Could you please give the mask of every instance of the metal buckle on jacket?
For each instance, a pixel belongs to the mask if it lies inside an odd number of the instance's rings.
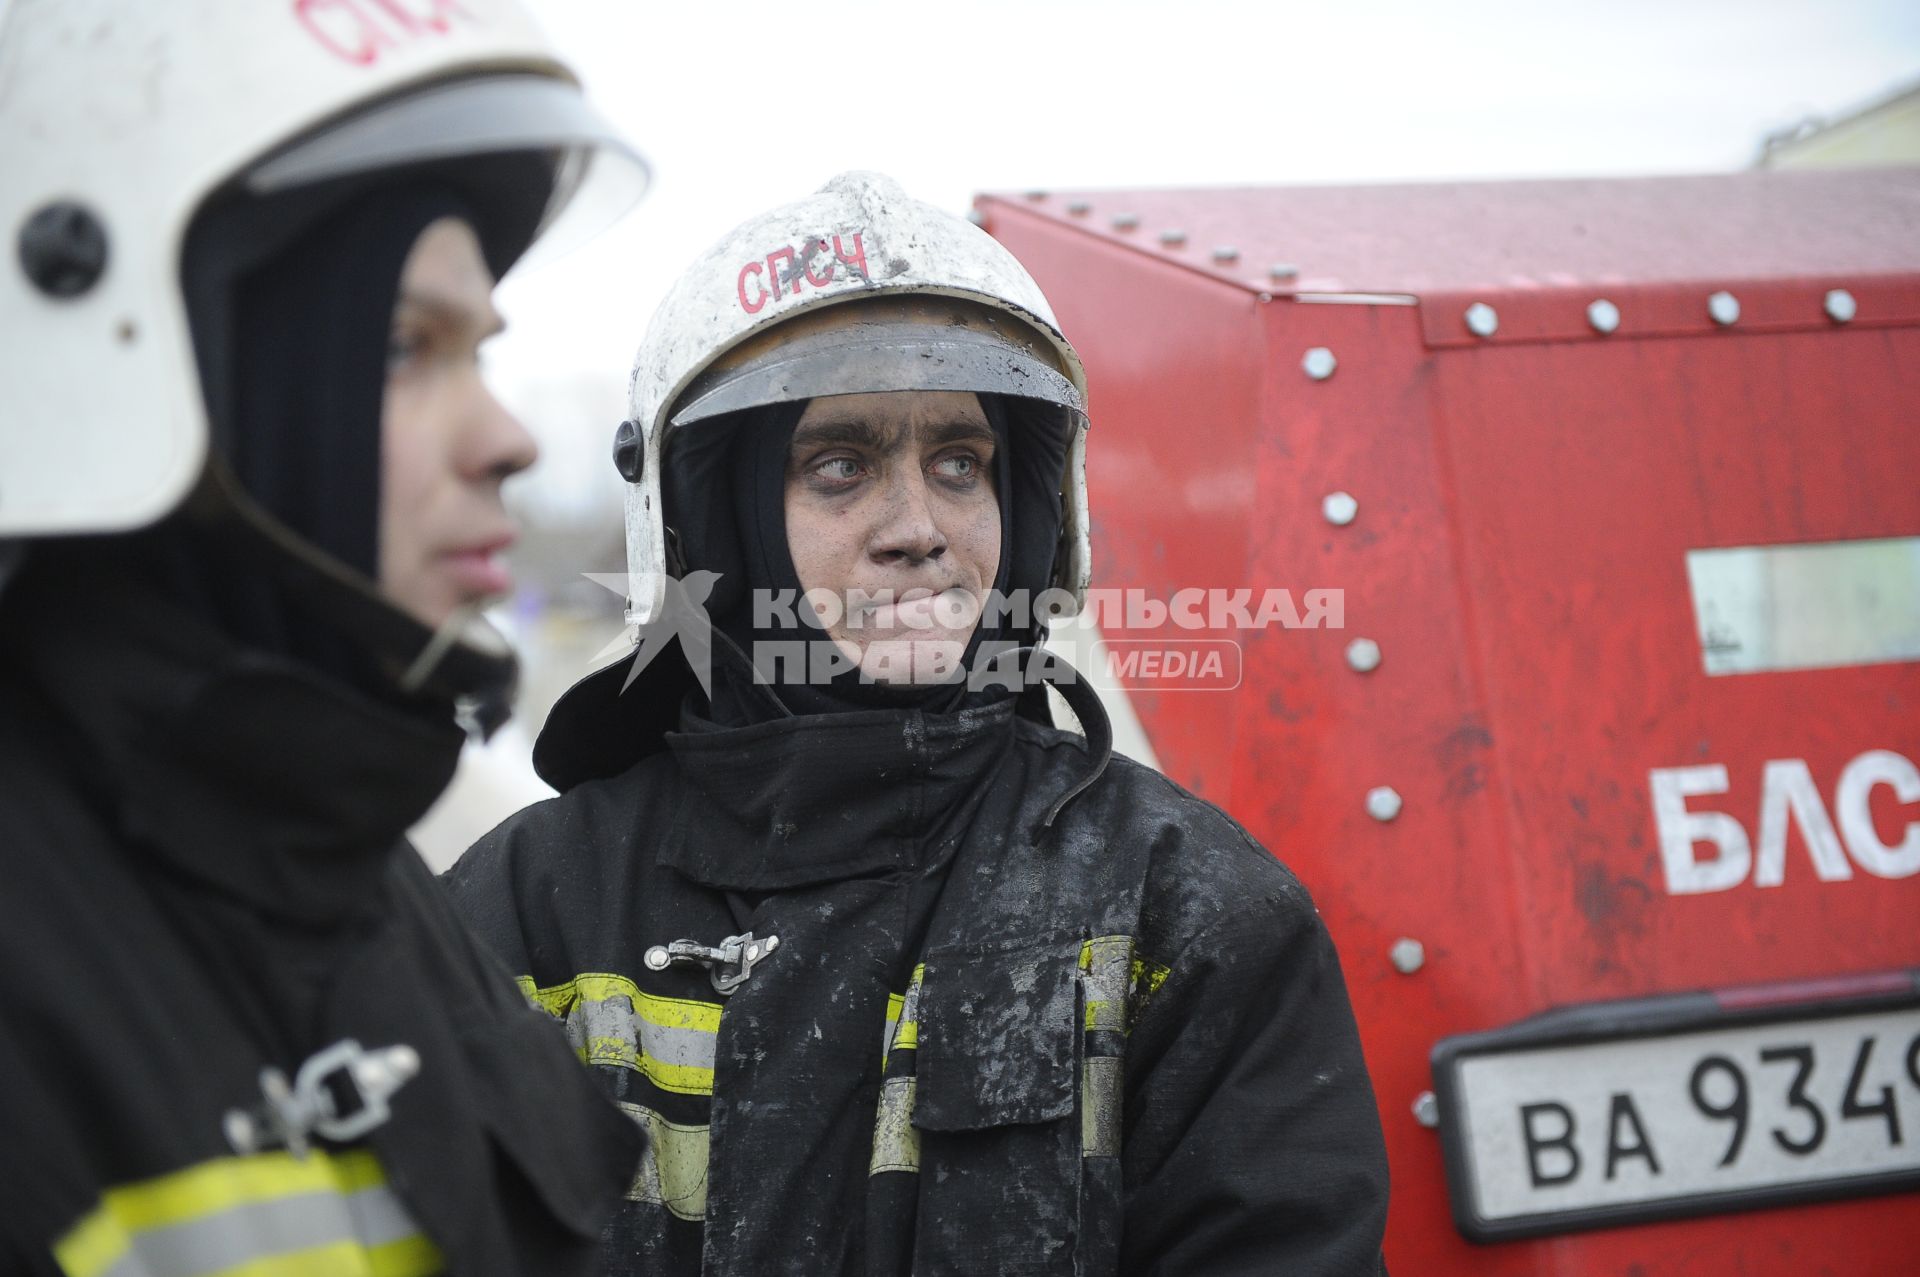
[[[777,934],[758,940],[752,932],[724,938],[717,947],[706,946],[690,940],[676,940],[664,945],[655,945],[646,950],[643,960],[649,970],[662,971],[675,964],[693,964],[708,967],[711,983],[720,994],[729,995],[749,978],[755,965],[773,952],[780,945]]]
[[[356,1040],[347,1039],[321,1050],[300,1065],[292,1081],[277,1067],[262,1068],[259,1077],[264,1103],[252,1109],[231,1108],[224,1117],[224,1132],[236,1153],[247,1154],[282,1146],[297,1157],[304,1157],[312,1134],[340,1143],[352,1142],[383,1124],[392,1116],[388,1099],[420,1071],[418,1051],[404,1044],[366,1051]]]

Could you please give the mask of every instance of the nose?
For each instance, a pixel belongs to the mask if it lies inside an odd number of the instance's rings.
[[[938,560],[947,552],[948,542],[937,521],[925,477],[916,467],[900,467],[886,488],[883,513],[869,541],[869,555],[877,563],[909,565]]]
[[[532,466],[539,456],[538,444],[522,423],[494,394],[479,377],[476,371],[470,386],[460,452],[460,468],[464,477],[474,482],[499,482]]]

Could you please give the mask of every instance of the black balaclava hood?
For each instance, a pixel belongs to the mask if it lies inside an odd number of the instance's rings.
[[[261,200],[238,195],[195,219],[181,267],[214,447],[250,498],[294,533],[368,581],[378,583],[383,404],[393,314],[405,261],[423,230],[451,217],[473,226],[496,279],[530,243],[551,188],[551,158],[527,152],[424,167],[405,183],[375,175]],[[295,660],[379,694],[392,693],[394,681],[360,642],[331,626],[325,610],[236,548],[229,528],[182,510],[151,530],[100,540],[101,549],[250,649]]]
[[[466,203],[451,191],[426,187],[384,192],[358,200],[270,263],[239,281],[234,308],[237,323],[230,417],[236,423],[228,458],[237,478],[251,496],[302,537],[363,575],[377,580],[383,391],[389,361],[390,328],[404,263],[422,232],[441,218],[475,221]]]
[[[726,723],[749,722],[780,713],[828,713],[880,708],[958,709],[968,697],[965,680],[931,685],[886,685],[863,681],[858,671],[843,671],[826,685],[784,682],[771,689],[753,686],[748,655],[756,642],[826,641],[809,607],[797,600],[801,587],[787,538],[784,506],[789,445],[806,403],[774,404],[698,424],[683,431],[670,449],[663,477],[663,514],[677,540],[684,567],[721,573],[707,604],[715,628],[724,639],[715,643],[713,710]],[[1068,437],[1059,409],[1030,401],[982,393],[978,398],[996,439],[994,481],[1000,511],[1001,551],[992,588],[1003,596],[1020,589],[1035,599],[1051,582],[1061,523],[1060,487]],[[788,592],[800,630],[778,625],[755,626],[751,602],[754,591]],[[962,662],[968,668],[986,643],[1033,643],[1033,628],[1015,633],[1008,617],[977,628]]]
[[[443,217],[473,222],[465,202],[445,188],[409,187],[370,192],[342,206],[266,260],[221,280],[220,262],[201,259],[200,288],[225,295],[201,310],[201,362],[217,447],[247,494],[300,537],[369,580],[378,581],[382,409],[393,311],[405,262],[423,229]],[[356,647],[309,616],[281,583],[266,573],[218,570],[220,529],[178,520],[159,531],[162,583],[247,647],[292,658],[367,687],[379,684]]]

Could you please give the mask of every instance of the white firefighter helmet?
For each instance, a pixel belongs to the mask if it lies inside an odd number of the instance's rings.
[[[628,620],[644,626],[662,605],[669,564],[661,501],[663,460],[671,432],[741,408],[843,393],[918,390],[962,390],[1016,395],[1048,402],[1064,410],[1071,430],[1062,485],[1062,546],[1052,583],[1082,602],[1090,571],[1084,455],[1085,375],[1037,283],[1006,248],[966,220],[909,197],[889,177],[856,171],[833,178],[818,193],[748,220],[707,250],[675,284],[654,314],[632,370],[629,413],[615,444],[616,461],[627,480]]]
[[[645,168],[594,112],[516,3],[500,0],[16,0],[0,7],[0,224],[8,238],[0,283],[0,539],[131,529],[153,522],[177,507],[205,470],[210,430],[181,281],[183,245],[194,216],[214,195],[235,191],[264,197],[359,174],[472,155],[534,150],[556,157],[558,178],[542,225],[549,230],[558,213],[610,221],[644,189]]]

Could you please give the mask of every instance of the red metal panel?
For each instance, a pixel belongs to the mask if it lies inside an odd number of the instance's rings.
[[[1709,677],[1703,673],[1684,560],[1686,550],[1920,534],[1920,436],[1909,430],[1900,370],[1920,362],[1920,329],[1876,332],[1793,334],[1722,343],[1694,338],[1480,350],[1439,356],[1432,387],[1450,459],[1465,597],[1476,614],[1474,649],[1509,805],[1513,858],[1505,870],[1523,926],[1524,978],[1532,1005],[1909,965],[1920,951],[1907,919],[1920,918],[1920,878],[1818,883],[1802,848],[1790,843],[1785,884],[1668,898],[1647,796],[1649,770],[1706,762],[1728,767],[1731,792],[1698,805],[1731,812],[1754,834],[1766,760],[1804,759],[1829,803],[1840,768],[1871,747],[1920,758],[1920,664]]]
[[[1729,326],[1713,320],[1708,299],[1727,285],[1714,281],[1545,288],[1518,292],[1435,292],[1421,295],[1420,308],[1426,342],[1438,348],[1545,341],[1621,341],[1639,337],[1703,335],[1726,341],[1748,334],[1907,326],[1920,322],[1920,280],[1911,274],[1865,276],[1846,272],[1790,282],[1742,281],[1737,286],[1738,319]],[[1497,330],[1490,341],[1470,330],[1465,317],[1472,304],[1496,302]],[[1589,304],[1601,299],[1616,306],[1617,328],[1607,333],[1596,332],[1589,315]],[[1829,316],[1824,306],[1828,291],[1844,290],[1854,305],[1853,317],[1843,323]]]
[[[1094,519],[1095,586],[1132,586],[1163,602],[1181,587],[1230,588],[1244,584],[1246,559],[1255,540],[1256,473],[1244,456],[1245,424],[1257,415],[1261,367],[1257,360],[1219,360],[1218,352],[1250,349],[1260,338],[1259,304],[1252,296],[1192,277],[1153,259],[1111,260],[1084,258],[1058,261],[1043,277],[1043,286],[1067,300],[1058,310],[1066,334],[1099,331],[1098,350],[1089,361],[1089,482]],[[1186,740],[1177,774],[1189,789],[1222,800],[1232,769],[1234,738],[1230,693],[1141,691],[1134,702],[1151,738]],[[1026,237],[1045,228],[1008,219],[994,230],[1017,253],[1045,254],[1040,240]],[[1130,427],[1109,433],[1101,423],[1111,415]],[[1126,564],[1124,574],[1102,572],[1101,564]],[[1188,373],[1203,367],[1214,373],[1197,382]],[[1100,510],[1129,512],[1127,518],[1101,518]],[[1124,325],[1110,322],[1122,310],[1131,317]]]
[[[1435,429],[1417,313],[1413,308],[1273,303],[1266,359],[1275,382],[1265,414],[1247,426],[1262,469],[1265,521],[1250,576],[1263,581],[1287,582],[1305,573],[1346,590],[1346,629],[1256,636],[1249,644],[1232,810],[1308,883],[1338,944],[1382,1111],[1394,1181],[1388,1257],[1395,1272],[1519,1275],[1540,1271],[1525,1251],[1477,1252],[1453,1232],[1435,1133],[1416,1122],[1413,1102],[1431,1086],[1426,1055],[1435,1040],[1462,1027],[1497,1024],[1524,1012],[1510,980],[1521,931],[1492,870],[1507,858],[1498,769],[1476,668],[1467,658],[1475,614],[1462,597],[1445,453]],[[1321,498],[1336,490],[1354,496],[1360,513],[1346,528],[1330,525],[1321,515]],[[1301,371],[1302,351],[1315,345],[1330,348],[1339,364],[1332,378],[1316,383]],[[1380,667],[1364,674],[1348,667],[1344,649],[1355,637],[1375,640],[1383,655]],[[1369,816],[1364,795],[1377,786],[1392,786],[1405,807],[1390,823]],[[1424,966],[1402,974],[1388,958],[1403,937],[1424,946]],[[1155,738],[1164,761],[1179,758],[1179,747]]]
[[[1495,1023],[1561,1003],[1911,965],[1919,954],[1920,879],[1817,882],[1799,837],[1789,839],[1785,884],[1681,897],[1666,893],[1648,795],[1650,770],[1706,762],[1728,767],[1731,792],[1701,804],[1732,813],[1756,837],[1763,766],[1770,759],[1804,759],[1829,804],[1840,768],[1870,747],[1920,758],[1920,665],[1709,677],[1703,673],[1684,564],[1686,550],[1920,533],[1920,440],[1907,428],[1902,370],[1920,356],[1920,331],[1788,334],[1723,342],[1703,338],[1561,344],[1440,354],[1429,387],[1448,459],[1462,588],[1508,834],[1497,856],[1473,848],[1482,893],[1498,894],[1521,931],[1510,954],[1473,940],[1436,958],[1434,979],[1503,980],[1510,1005]],[[1802,1207],[1495,1248],[1542,1248],[1541,1273],[1623,1273],[1650,1254],[1697,1253],[1697,1262],[1665,1261],[1662,1272],[1894,1272],[1911,1237],[1911,1198],[1874,1204]],[[1916,816],[1880,810],[1887,832]]]
[[[1140,700],[1141,716],[1168,772],[1222,802],[1303,875],[1340,945],[1383,1111],[1396,1180],[1388,1253],[1398,1272],[1513,1275],[1893,1272],[1911,1258],[1911,1194],[1473,1247],[1452,1229],[1437,1141],[1409,1113],[1436,1038],[1511,1022],[1559,1003],[1920,965],[1920,878],[1817,881],[1802,837],[1790,836],[1783,885],[1669,895],[1649,799],[1650,770],[1709,762],[1728,768],[1730,792],[1693,803],[1732,813],[1754,838],[1766,762],[1802,759],[1827,805],[1847,761],[1875,747],[1920,760],[1920,664],[1710,677],[1703,672],[1684,557],[1694,549],[1920,535],[1920,436],[1911,428],[1912,369],[1920,364],[1920,252],[1912,235],[1920,174],[1896,173],[1282,192],[1172,192],[982,201],[991,226],[1034,270],[1088,361],[1097,584],[1345,588],[1347,628],[1245,635],[1245,681],[1233,696],[1170,693]],[[1271,257],[1303,257],[1300,287],[1418,292],[1420,306],[1302,304],[1260,274]],[[1472,299],[1495,305],[1502,323],[1492,342],[1465,333],[1458,315]],[[1872,809],[1883,839],[1920,815],[1881,788]],[[1741,299],[1741,321],[1729,331],[1705,314],[1705,295],[1723,287]],[[1349,669],[1342,651],[1356,635],[1377,640],[1385,661],[1369,674]],[[1366,789],[1396,787],[1405,811],[1387,824],[1365,814]],[[1426,964],[1403,974],[1386,960],[1396,937],[1422,940]],[[1860,315],[1843,328],[1821,309],[1831,286],[1853,291]],[[1319,504],[1334,489],[1359,499],[1352,526],[1330,526]],[[1601,294],[1621,307],[1619,331],[1596,334],[1584,306]],[[1299,366],[1310,346],[1330,348],[1338,370],[1316,381]],[[1122,208],[1143,218],[1131,232],[1105,222]],[[1162,245],[1156,231],[1178,224],[1186,240]]]
[[[995,197],[992,206],[1051,222],[1105,244],[1153,256],[1256,292],[1517,293],[1531,289],[1629,285],[1642,282],[1812,280],[1836,276],[1910,272],[1914,265],[1914,228],[1920,224],[1920,168],[1851,171],[1758,172],[1698,177],[1202,190],[1162,190],[1048,193],[1041,198]],[[1297,276],[1275,281],[1268,269],[1281,261],[1299,268]],[[1234,248],[1232,260],[1215,260],[1215,248]],[[1115,227],[1115,216],[1135,219],[1128,229]]]

